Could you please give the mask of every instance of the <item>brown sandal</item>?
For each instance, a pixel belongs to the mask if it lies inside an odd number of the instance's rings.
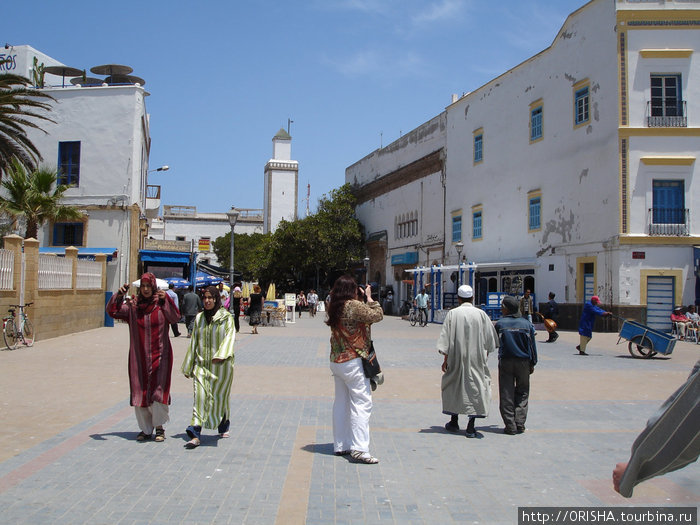
[[[196,438],[193,438],[185,444],[185,448],[189,449],[193,449],[199,446],[201,443],[199,439],[195,437]]]
[[[161,427],[156,428],[156,429],[154,442],[162,442],[166,439],[165,436],[165,432],[163,428]]]

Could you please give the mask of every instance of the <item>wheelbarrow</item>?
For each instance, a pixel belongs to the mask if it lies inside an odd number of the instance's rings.
[[[633,357],[650,358],[659,353],[666,355],[670,355],[675,347],[676,339],[671,335],[649,327],[635,321],[619,318],[623,323],[620,329],[618,343],[623,339],[628,340],[628,348],[629,352]]]

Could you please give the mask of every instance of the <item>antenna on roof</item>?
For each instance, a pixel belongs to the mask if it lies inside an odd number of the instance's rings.
[[[306,206],[306,216],[308,217],[310,214],[309,206],[310,194],[310,183],[307,183],[307,187]]]
[[[294,121],[289,118],[288,119],[288,124],[287,133],[290,134],[291,125]]]

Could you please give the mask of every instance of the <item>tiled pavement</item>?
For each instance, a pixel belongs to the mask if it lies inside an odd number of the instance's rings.
[[[178,373],[188,339],[173,339],[176,357],[171,418],[164,444],[134,442],[138,430],[128,400],[126,369],[127,328],[123,325],[37,342],[34,347],[0,352],[0,416],[4,431],[0,438],[0,523],[242,523],[253,524],[448,523],[517,524],[517,506],[697,505],[700,498],[697,464],[640,485],[630,501],[620,497],[610,487],[613,464],[627,459],[632,441],[661,402],[682,383],[700,354],[700,346],[679,342],[673,354],[648,360],[632,359],[615,334],[594,334],[589,357],[575,355],[576,334],[564,332],[555,344],[539,344],[540,362],[533,377],[527,433],[516,436],[504,436],[497,406],[496,358],[489,359],[495,386],[491,415],[478,427],[484,439],[470,440],[444,431],[440,402],[440,358],[434,349],[440,325],[419,328],[391,316],[374,327],[375,345],[387,379],[374,396],[370,449],[382,461],[377,465],[358,465],[333,455],[331,417],[333,386],[327,362],[328,329],[319,318],[304,317],[288,327],[263,328],[253,336],[244,322],[237,339],[236,366],[232,398],[231,439],[220,440],[210,430],[197,450],[182,449],[191,408],[191,384]]]

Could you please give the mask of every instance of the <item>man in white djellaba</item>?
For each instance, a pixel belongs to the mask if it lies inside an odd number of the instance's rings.
[[[491,320],[485,312],[473,305],[473,288],[468,285],[463,285],[458,288],[459,306],[449,311],[445,318],[437,344],[438,352],[444,355],[442,385],[442,401],[443,413],[451,416],[451,420],[444,427],[450,432],[459,432],[458,415],[464,413],[469,419],[465,434],[469,438],[482,437],[475,430],[475,418],[487,416],[491,402],[491,379],[487,364],[488,355],[498,348],[498,336]]]

